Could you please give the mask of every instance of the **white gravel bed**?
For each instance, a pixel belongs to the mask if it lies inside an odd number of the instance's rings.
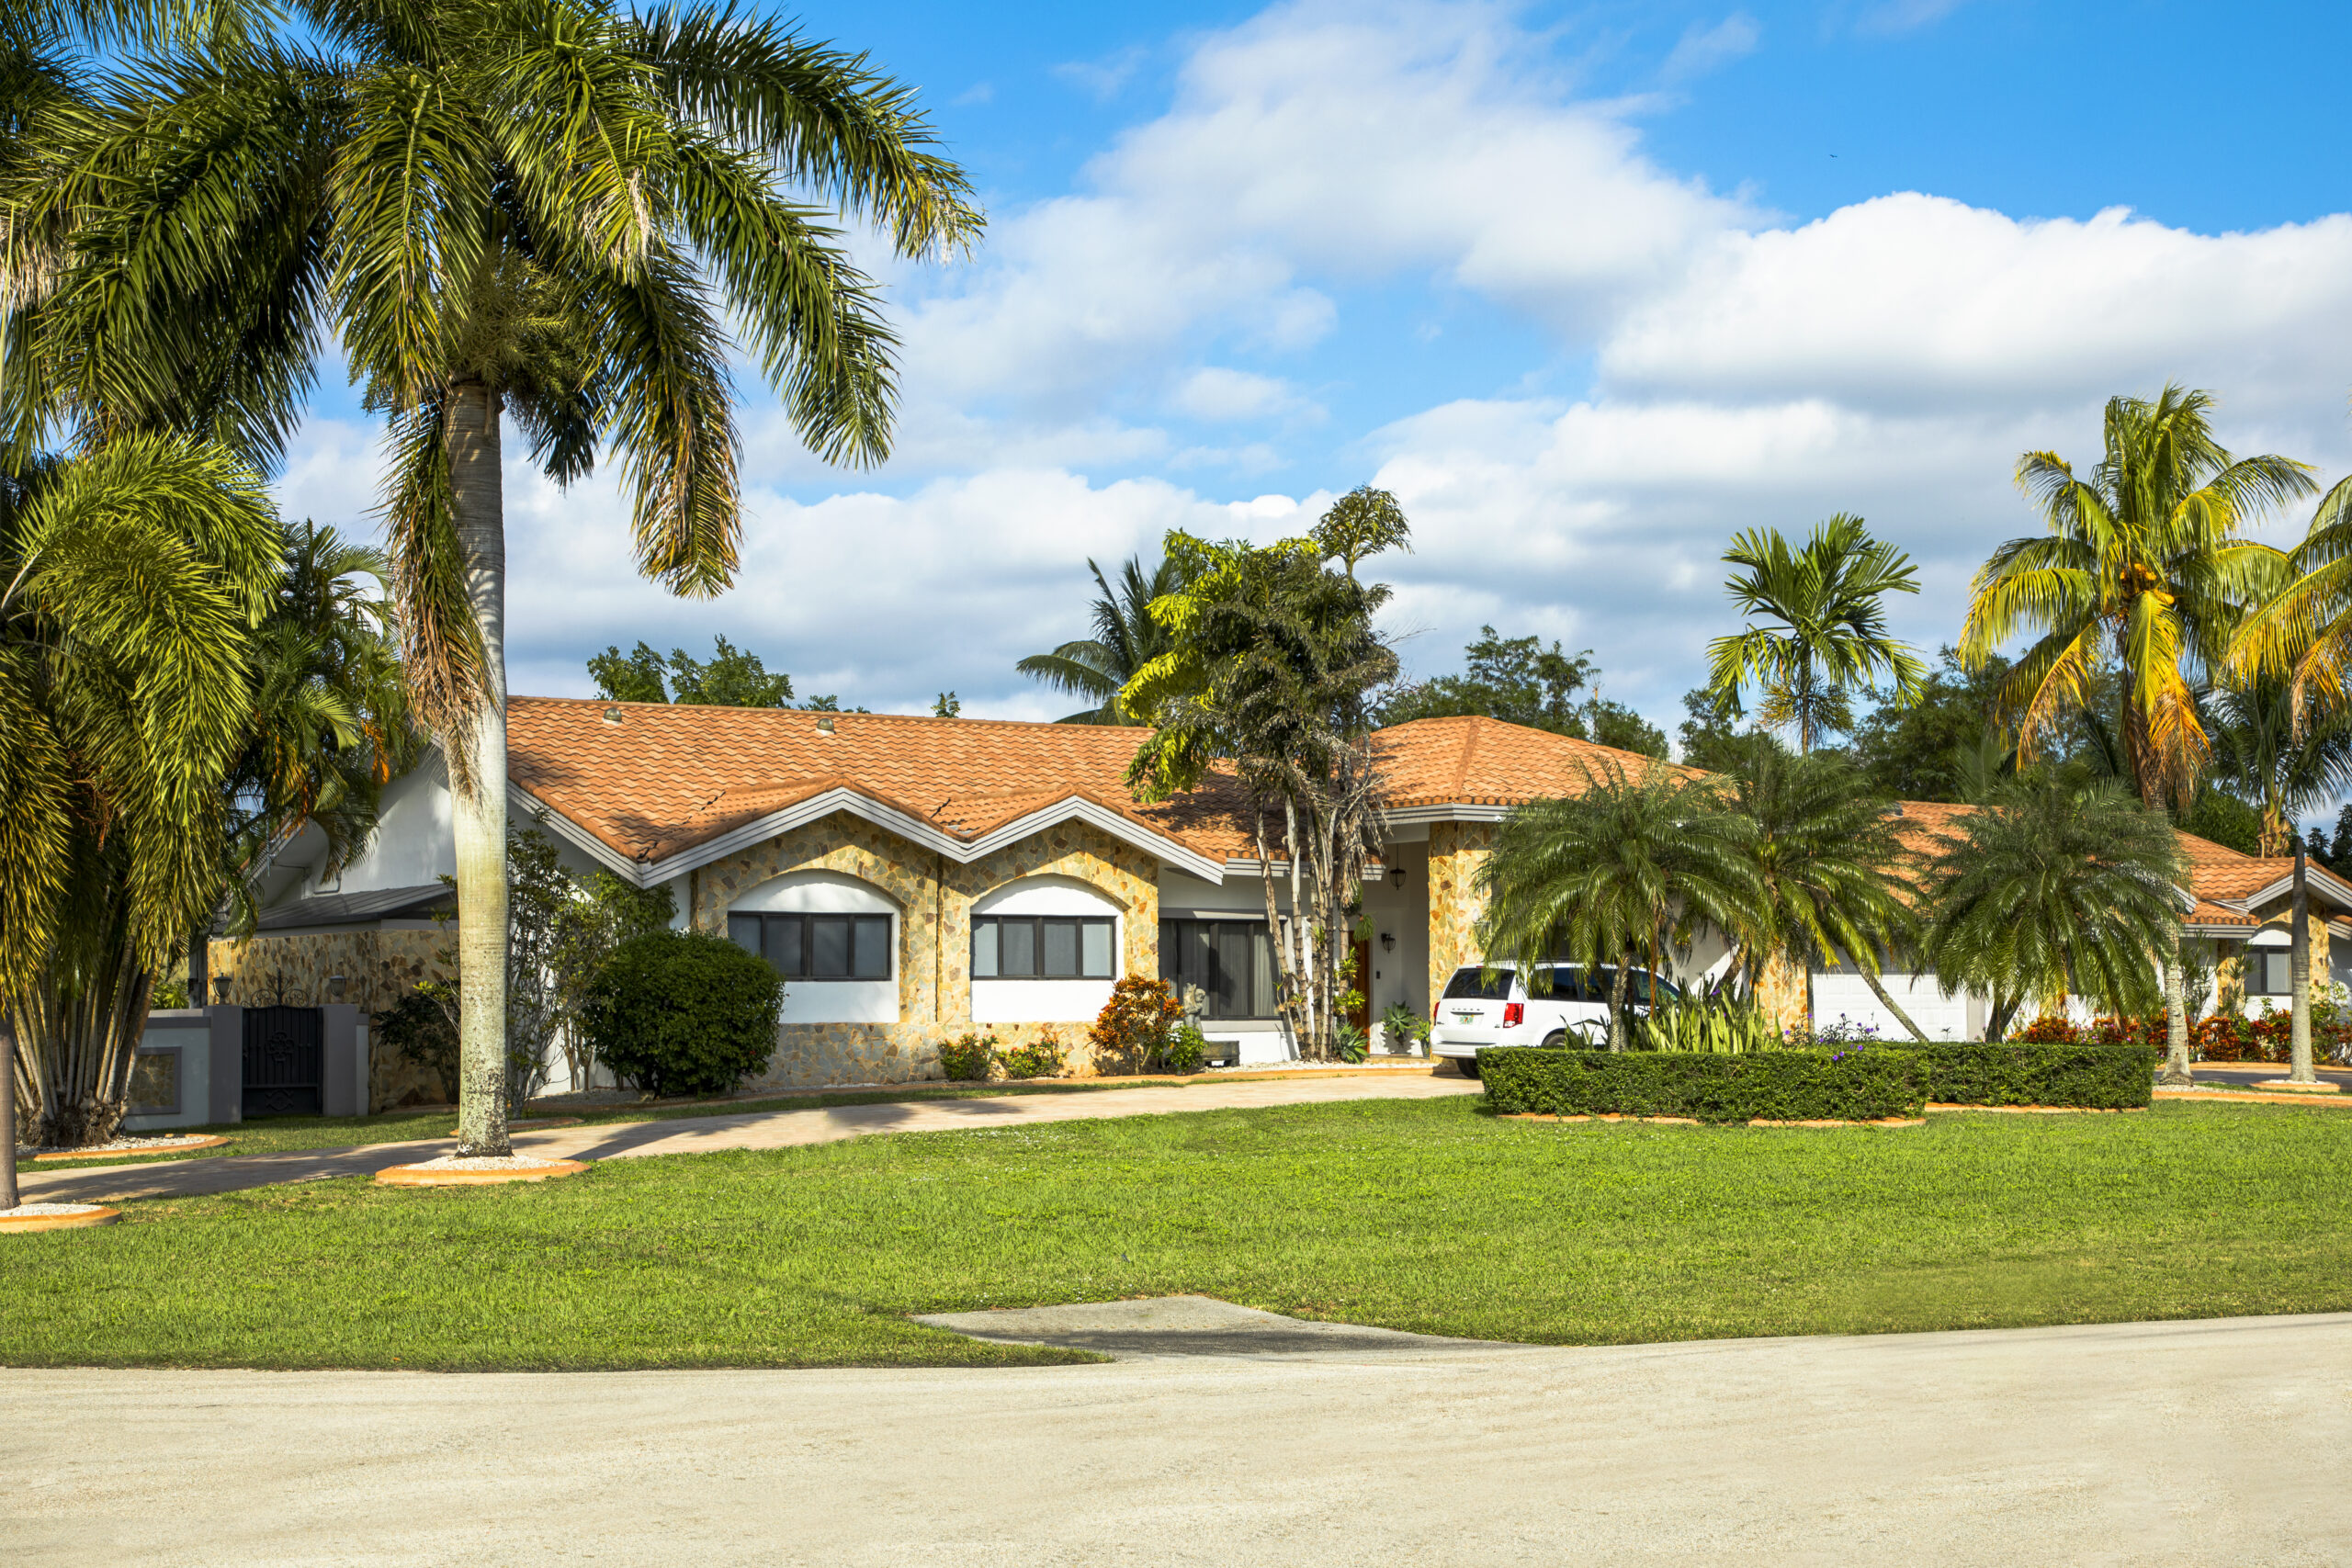
[[[0,1210],[0,1219],[72,1216],[97,1212],[103,1205],[89,1203],[28,1203],[10,1209]]]
[[[48,1145],[34,1147],[18,1145],[19,1158],[41,1155],[68,1153],[88,1155],[130,1152],[145,1153],[163,1152],[205,1143],[212,1134],[192,1134],[147,1137],[119,1137],[101,1145]]]
[[[455,1155],[446,1155],[430,1160],[413,1163],[408,1168],[435,1170],[481,1171],[548,1168],[568,1162],[520,1155],[511,1155],[503,1156],[461,1156]]]

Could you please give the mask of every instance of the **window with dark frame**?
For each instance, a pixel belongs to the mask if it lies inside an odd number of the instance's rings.
[[[977,916],[972,922],[971,973],[973,979],[1107,979],[1114,977],[1114,919],[1109,917]]]
[[[741,947],[766,959],[785,978],[798,980],[886,980],[893,976],[890,917],[880,915],[842,915],[803,913],[729,913],[729,935]]]
[[[1206,997],[1203,1017],[1214,1021],[1268,1020],[1276,1016],[1274,966],[1269,929],[1263,920],[1168,919],[1159,923],[1160,976],[1182,998],[1188,987],[1197,987]]]
[[[2279,997],[2291,995],[2291,951],[2284,948],[2250,948],[2247,953],[2248,962],[2245,966],[2247,976],[2247,995]]]

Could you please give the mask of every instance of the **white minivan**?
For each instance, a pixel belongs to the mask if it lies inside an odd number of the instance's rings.
[[[1458,968],[1432,1010],[1431,1050],[1434,1056],[1454,1060],[1464,1076],[1477,1077],[1476,1051],[1482,1047],[1524,1046],[1602,1048],[1607,1041],[1609,999],[1617,970],[1612,964],[1589,970],[1576,964],[1549,964],[1550,989],[1532,996],[1511,963],[1496,964],[1491,980],[1478,964]],[[1628,1003],[1635,1016],[1645,1016],[1654,995],[1670,1002],[1681,998],[1677,984],[1643,968],[1628,975]]]

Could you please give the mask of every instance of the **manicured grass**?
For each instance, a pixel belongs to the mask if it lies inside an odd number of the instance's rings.
[[[0,1363],[449,1369],[1005,1362],[1079,1358],[976,1343],[908,1323],[908,1313],[1197,1292],[1284,1313],[1476,1337],[1567,1343],[1883,1331],[2352,1309],[2352,1118],[2305,1108],[2178,1102],[2124,1116],[1937,1115],[1922,1129],[1769,1130],[1506,1121],[1454,1098],[1244,1111],[876,1138],[787,1151],[616,1160],[546,1186],[400,1191],[346,1180],[130,1204],[112,1229],[11,1237],[0,1245]]]

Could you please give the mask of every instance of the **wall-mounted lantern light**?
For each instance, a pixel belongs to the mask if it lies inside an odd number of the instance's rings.
[[[1395,932],[1383,930],[1379,934],[1380,944],[1384,952],[1393,952],[1396,942]]]
[[[1389,876],[1393,886],[1400,890],[1406,886],[1408,874],[1406,868],[1400,865],[1389,868]]]

